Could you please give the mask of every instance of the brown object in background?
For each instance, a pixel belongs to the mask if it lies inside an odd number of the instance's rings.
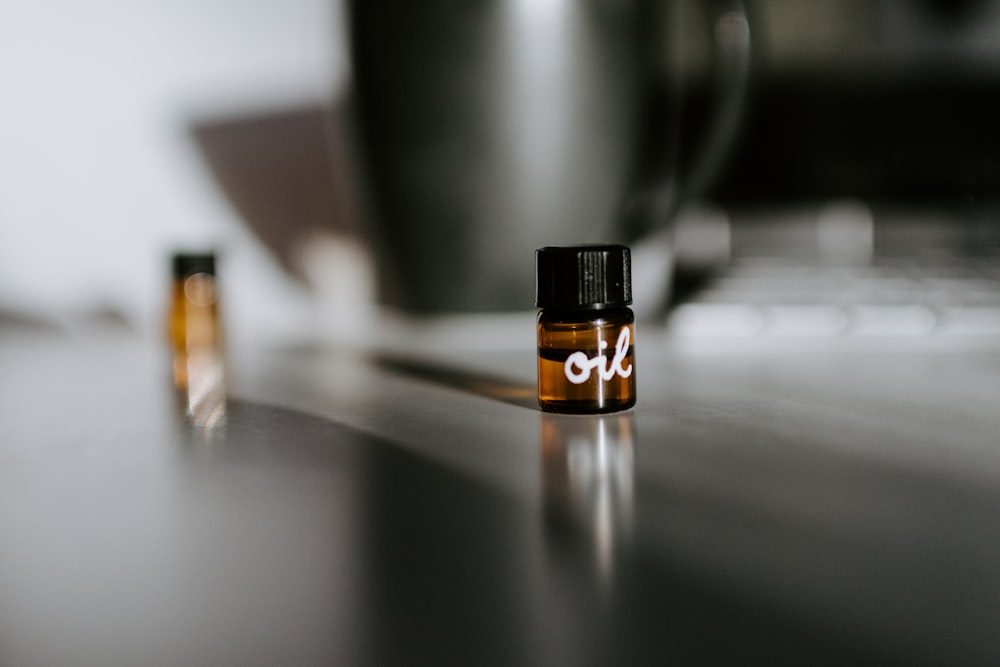
[[[232,117],[198,120],[192,124],[194,138],[214,178],[247,227],[266,247],[284,269],[305,283],[300,248],[318,229],[358,236],[358,213],[344,110],[339,106],[329,107],[318,105]]]

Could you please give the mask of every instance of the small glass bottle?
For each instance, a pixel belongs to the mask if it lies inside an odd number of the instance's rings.
[[[178,387],[187,387],[193,375],[201,375],[200,369],[205,366],[215,366],[221,352],[222,340],[218,312],[215,270],[215,255],[210,253],[202,254],[179,253],[174,255],[172,263],[173,275],[172,291],[168,316],[168,336],[173,356],[174,381]]]
[[[636,381],[634,363],[634,316],[629,306],[632,302],[629,248],[621,245],[600,244],[563,247],[545,247],[536,251],[536,306],[542,309],[537,318],[538,364],[538,401],[543,410],[553,412],[582,413],[605,413],[631,408],[636,402]]]

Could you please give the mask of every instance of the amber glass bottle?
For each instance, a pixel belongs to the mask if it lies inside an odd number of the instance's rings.
[[[626,246],[602,244],[564,247],[546,247],[536,251],[536,306],[541,308],[537,321],[538,357],[538,396],[541,409],[551,412],[602,413],[627,409],[635,404],[636,397],[634,316],[631,310],[630,253]]]
[[[200,364],[203,359],[215,359],[221,350],[221,335],[218,312],[215,271],[215,258],[213,254],[191,254],[179,253],[173,256],[173,280],[168,319],[168,335],[173,355],[174,380],[178,387],[187,386],[193,363]]]

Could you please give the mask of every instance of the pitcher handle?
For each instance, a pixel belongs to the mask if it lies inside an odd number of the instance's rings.
[[[671,177],[639,195],[626,210],[626,221],[629,237],[639,238],[666,225],[685,203],[703,194],[717,175],[738,133],[743,115],[749,87],[753,50],[750,27],[745,2],[741,0],[711,0],[715,71],[714,107],[702,139],[702,143],[686,176],[677,175],[676,165],[671,165]]]

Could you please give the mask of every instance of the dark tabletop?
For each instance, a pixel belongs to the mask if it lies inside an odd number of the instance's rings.
[[[774,346],[751,349],[677,349],[652,331],[637,334],[639,405],[627,413],[583,417],[542,415],[534,403],[534,361],[528,321],[526,343],[504,349],[258,350],[230,354],[224,385],[214,376],[181,392],[172,385],[165,350],[127,337],[6,334],[0,338],[0,665],[610,664],[795,663],[995,664],[1000,658],[1000,415],[1000,354],[990,349],[937,351],[883,346],[873,349]]]

